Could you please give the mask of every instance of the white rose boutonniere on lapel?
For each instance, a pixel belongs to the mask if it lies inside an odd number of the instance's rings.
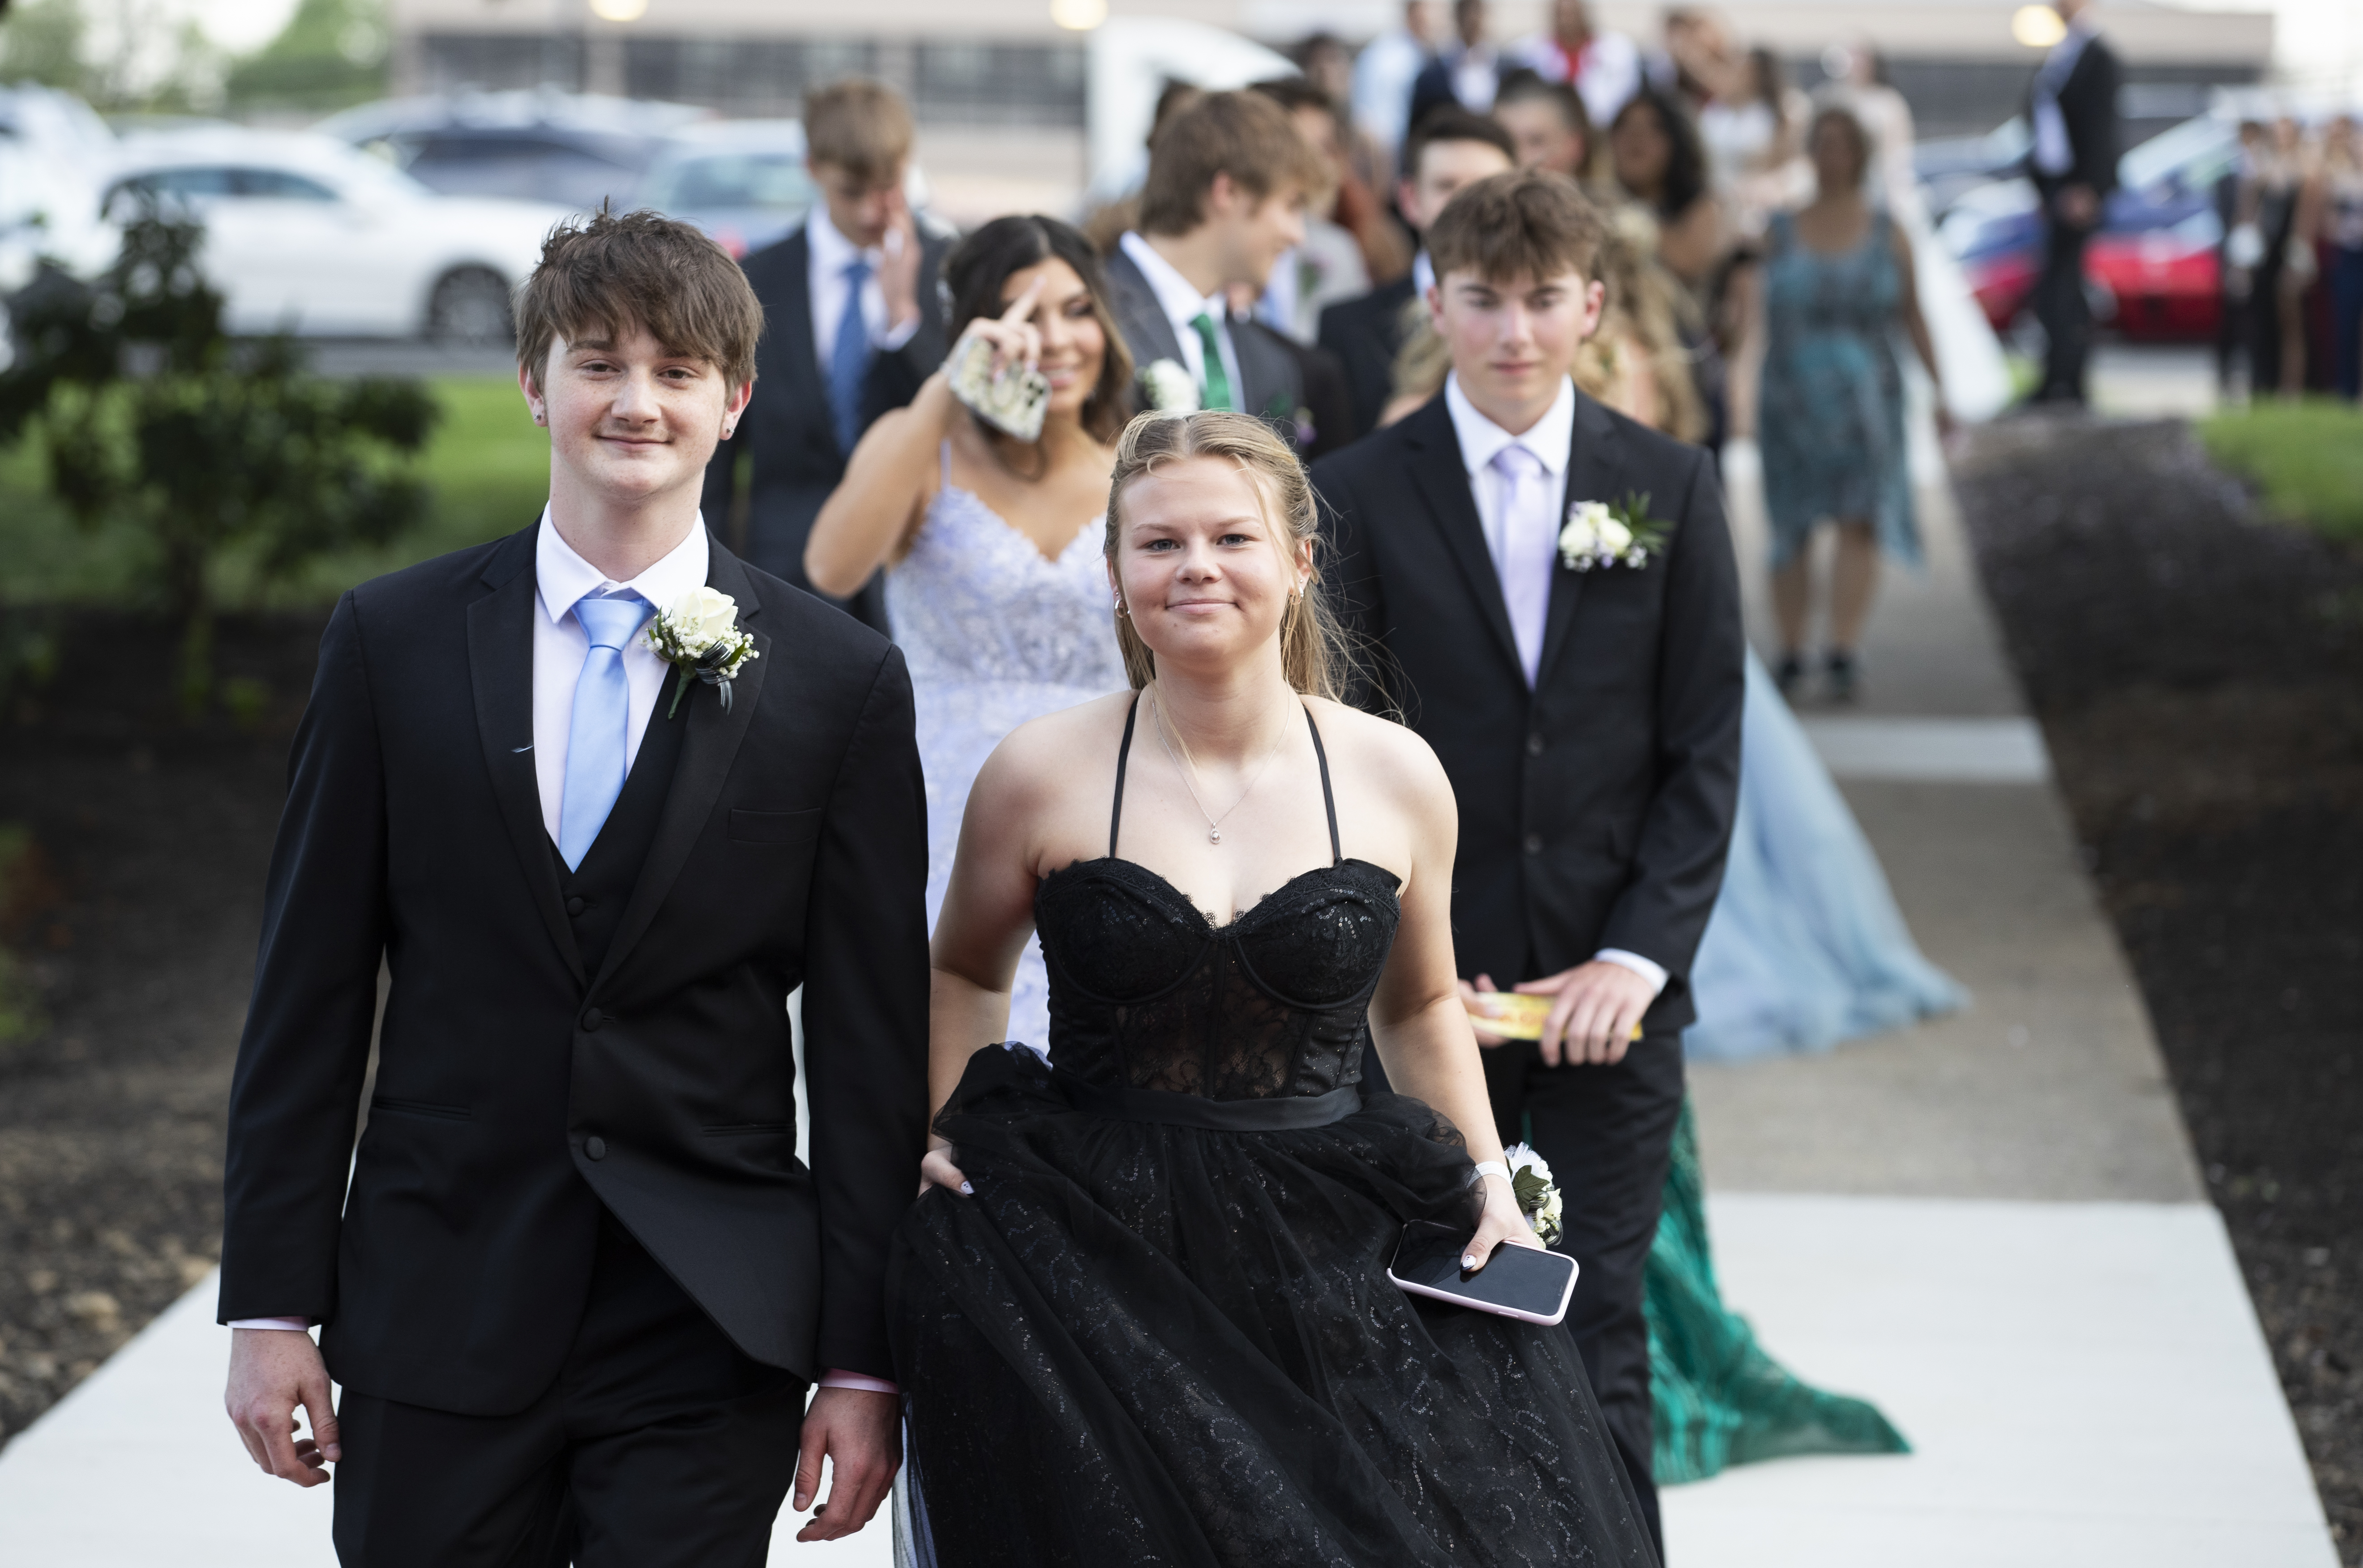
[[[1579,571],[1622,566],[1638,569],[1666,548],[1673,524],[1648,516],[1649,496],[1629,493],[1624,502],[1614,505],[1592,499],[1571,502],[1559,541],[1559,552],[1565,566]]]
[[[672,718],[693,680],[715,686],[722,710],[727,712],[732,701],[732,682],[746,662],[758,657],[751,635],[737,626],[738,611],[732,596],[703,585],[685,593],[653,617],[644,635],[651,650],[680,672],[667,718]]]
[[[1167,414],[1193,413],[1199,410],[1201,403],[1197,382],[1183,365],[1170,359],[1159,359],[1144,367],[1139,373],[1140,383],[1150,411]]]

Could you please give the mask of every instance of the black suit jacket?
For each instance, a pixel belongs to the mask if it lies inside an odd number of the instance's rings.
[[[1318,322],[1318,343],[1342,364],[1350,388],[1358,436],[1373,431],[1392,394],[1394,362],[1404,337],[1403,316],[1415,293],[1413,277],[1409,276],[1324,308]]]
[[[1348,624],[1377,646],[1381,688],[1437,752],[1452,781],[1460,814],[1453,907],[1457,962],[1463,976],[1489,973],[1501,985],[1558,972],[1614,946],[1655,960],[1672,978],[1644,1021],[1650,1032],[1681,1028],[1694,1017],[1685,977],[1718,890],[1736,801],[1745,657],[1735,561],[1719,487],[1706,451],[1665,437],[1578,394],[1568,499],[1616,501],[1646,491],[1651,514],[1674,524],[1665,551],[1642,569],[1554,569],[1537,687],[1527,690],[1448,410],[1443,398],[1312,469],[1335,543],[1330,592]]]
[[[1239,370],[1239,403],[1245,411],[1259,414],[1295,440],[1295,417],[1305,403],[1302,370],[1291,345],[1259,323],[1233,317],[1227,324]],[[1104,262],[1114,315],[1138,372],[1160,359],[1186,365],[1177,335],[1151,285],[1133,259],[1119,248],[1112,250]]]
[[[1454,84],[1454,75],[1461,52],[1458,48],[1447,53],[1431,58],[1414,81],[1405,125],[1414,130],[1425,117],[1439,106],[1460,105]],[[1497,54],[1493,72],[1497,83],[1507,62]]]
[[[2095,36],[2088,39],[2057,96],[2073,157],[2069,172],[2053,177],[2035,170],[2030,150],[2026,167],[2031,177],[2046,191],[2081,182],[2104,198],[2117,187],[2121,129],[2117,103],[2122,74],[2119,61],[2102,37]],[[2032,120],[2032,88],[2025,111]]]
[[[702,502],[706,522],[718,535],[726,530],[738,487],[739,458],[749,456],[749,536],[782,540],[784,553],[771,564],[793,585],[813,592],[803,569],[803,547],[817,513],[842,478],[849,454],[840,448],[811,317],[809,236],[801,226],[787,237],[745,258],[741,266],[765,311],[765,330],[757,350],[757,389],[732,438],[721,443],[709,465]],[[918,327],[904,347],[875,356],[865,389],[861,415],[864,428],[882,413],[907,404],[949,352],[938,279],[949,244],[922,231]],[[881,583],[876,579],[845,606],[882,633],[887,630]]]
[[[912,1195],[926,1112],[926,809],[902,656],[872,631],[714,547],[708,582],[736,599],[760,654],[738,676],[731,708],[695,686],[669,720],[670,681],[650,722],[684,726],[651,845],[596,971],[585,972],[535,787],[531,705],[535,532],[530,530],[366,583],[342,598],[326,631],[272,863],[256,984],[232,1087],[221,1318],[303,1313],[322,1321],[329,1368],[348,1387],[444,1410],[489,1416],[523,1409],[555,1376],[586,1299],[602,1205],[619,1219],[748,1355],[809,1378],[829,1365],[891,1376],[882,1290],[888,1238]],[[814,1165],[799,1163],[787,994],[801,983]],[[390,976],[371,1118],[353,1149],[383,962]]]

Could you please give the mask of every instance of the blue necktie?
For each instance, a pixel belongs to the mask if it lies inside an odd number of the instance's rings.
[[[859,256],[844,269],[847,295],[832,345],[829,365],[829,398],[841,452],[849,456],[861,433],[860,417],[862,392],[872,352],[868,326],[862,309],[863,288],[871,272],[869,262]]]
[[[578,870],[620,793],[626,779],[630,702],[622,651],[652,616],[652,606],[635,593],[606,598],[587,597],[578,602],[573,612],[591,645],[574,691],[560,816],[559,851],[569,868]]]

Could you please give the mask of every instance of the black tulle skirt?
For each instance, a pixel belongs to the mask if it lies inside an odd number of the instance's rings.
[[[890,1277],[895,1353],[909,1420],[913,1557],[949,1568],[983,1564],[1383,1565],[1652,1563],[1646,1529],[1568,1333],[1406,1297],[1384,1270],[1407,1220],[1470,1220],[1471,1174],[1458,1134],[1418,1100],[1379,1094],[1326,1125],[1248,1132],[1145,1119],[1154,1109],[1073,1090],[1029,1051],[980,1051],[939,1121],[975,1193],[926,1192],[897,1232]]]

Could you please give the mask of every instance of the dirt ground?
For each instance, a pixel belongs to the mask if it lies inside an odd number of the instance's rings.
[[[1956,477],[1985,581],[2054,756],[2089,863],[2140,981],[2213,1198],[2225,1217],[2346,1563],[2363,1563],[2363,559],[2291,526],[2260,521],[2242,488],[2213,469],[2182,426],[2022,421],[1989,428]]]
[[[29,974],[50,1027],[28,1042],[0,1049],[0,1441],[18,1431],[210,1268],[218,1256],[224,1134],[229,1073],[250,978],[265,865],[279,803],[287,739],[310,673],[321,618],[234,623],[224,630],[224,673],[266,682],[271,698],[249,723],[183,723],[165,701],[173,641],[158,626],[85,615],[59,625],[61,671],[44,690],[9,693],[0,718],[0,822],[30,828],[33,870],[11,879],[0,933]]]

